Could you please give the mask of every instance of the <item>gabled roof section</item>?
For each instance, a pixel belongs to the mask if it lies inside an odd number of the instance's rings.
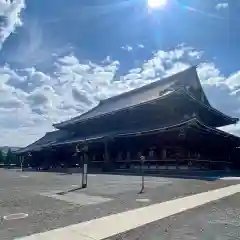
[[[41,138],[35,142],[31,144],[24,148],[22,148],[19,150],[14,153],[16,153],[18,154],[26,152],[37,151],[42,149],[43,147],[55,142],[61,139],[65,139],[66,137],[70,137],[70,133],[66,131],[62,130],[56,130],[58,131],[48,132]]]
[[[187,89],[193,95],[195,99],[202,102],[206,105],[210,106],[210,105],[205,95],[201,85],[197,74],[196,67],[194,66],[176,74],[166,78],[156,81],[152,83],[130,91],[121,94],[107,99],[100,102],[96,107],[85,113],[81,115],[71,119],[54,125],[54,127],[59,128],[59,129],[68,125],[69,124],[74,124],[112,112],[118,110],[140,104],[144,102],[152,100],[165,94],[170,91],[176,90],[183,87]]]

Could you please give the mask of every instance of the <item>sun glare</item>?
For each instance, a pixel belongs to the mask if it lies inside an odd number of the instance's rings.
[[[147,0],[148,2],[148,6],[151,8],[162,8],[167,4],[167,0]]]

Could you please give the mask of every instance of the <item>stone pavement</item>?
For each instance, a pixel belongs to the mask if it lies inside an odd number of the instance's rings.
[[[68,239],[76,239],[83,240],[88,239],[101,240],[116,234],[120,234],[117,239],[123,234],[126,236],[126,232],[138,228],[138,232],[142,232],[140,227],[144,227],[148,224],[153,223],[165,218],[197,207],[232,195],[240,191],[240,184],[210,191],[172,200],[166,202],[154,204],[146,207],[138,208],[104,217],[77,224],[43,233],[33,235],[29,237],[23,238],[23,240],[32,240],[55,239],[61,240]],[[146,231],[148,236],[152,238],[153,236],[151,231]],[[139,233],[133,237],[135,239],[139,239]],[[192,235],[191,237],[199,237],[199,233],[198,235]],[[130,235],[127,239],[133,239]],[[155,235],[155,237],[159,237],[162,235]],[[236,229],[238,229],[239,225],[236,225]],[[176,238],[180,238],[176,234]]]
[[[210,240],[235,240],[240,239],[240,194],[235,194],[235,195],[189,210],[145,225],[123,233],[110,237],[104,240],[160,240],[191,240],[195,239]]]
[[[208,181],[193,179],[189,180],[185,179],[175,179],[156,177],[146,177],[146,190],[144,194],[139,195],[141,178],[137,176],[101,175],[90,175],[88,181],[88,188],[76,191],[70,194],[58,195],[57,193],[61,191],[66,191],[75,187],[80,183],[80,176],[77,174],[70,175],[51,173],[27,172],[22,173],[11,170],[6,170],[0,169],[0,239],[13,239],[51,230],[111,215],[133,209],[144,207],[178,198],[229,186],[240,183],[240,180],[225,180]],[[12,220],[5,220],[4,216],[18,213],[25,213],[29,215],[24,218]],[[124,239],[136,239],[136,234],[131,230]],[[122,239],[121,233],[120,236],[114,236],[109,239]],[[143,239],[151,239],[151,236],[147,235]],[[138,231],[142,232],[142,226]],[[233,201],[236,205],[238,201]],[[173,239],[171,238],[162,238],[165,239]],[[232,212],[233,216],[236,213]],[[159,221],[166,221],[164,219]]]

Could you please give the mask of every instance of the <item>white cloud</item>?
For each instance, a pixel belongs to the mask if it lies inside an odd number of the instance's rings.
[[[116,78],[116,74],[119,68],[120,63],[109,58],[100,64],[96,64],[91,62],[82,64],[74,55],[69,55],[58,59],[54,64],[55,68],[53,72],[49,73],[40,72],[33,68],[29,68],[18,70],[14,70],[7,66],[0,68],[0,76],[1,80],[0,89],[1,98],[0,105],[0,128],[1,134],[0,145],[22,146],[26,145],[40,137],[47,131],[53,130],[51,124],[71,118],[80,114],[96,105],[100,100],[135,88],[175,73],[185,69],[196,62],[203,53],[182,45],[175,49],[167,52],[161,50],[156,52],[151,59],[145,62],[138,68],[130,69],[128,73]],[[234,116],[240,116],[240,91],[238,87],[239,72],[227,77],[223,76],[213,63],[204,63],[199,65],[198,72],[204,88],[211,103],[216,107],[224,112]],[[229,127],[230,130],[240,134],[240,128],[236,127]]]
[[[233,74],[226,80],[226,84],[229,85],[232,89],[236,89],[235,90],[240,88],[240,71],[238,71]]]
[[[201,69],[202,70],[198,72],[199,76],[203,83],[213,85],[211,84],[216,84],[222,80],[223,82],[225,79],[225,77],[221,75],[220,70],[215,67],[214,63],[203,63],[199,65],[199,69]]]
[[[129,52],[133,50],[133,47],[132,47],[128,45],[120,47],[124,50]]]
[[[228,8],[228,3],[224,2],[223,3],[219,3],[216,5],[216,9],[219,10]]]
[[[0,0],[0,50],[4,42],[10,35],[14,31],[17,26],[21,26],[22,24],[20,17],[20,14],[23,9],[24,9],[25,5],[24,0]]]

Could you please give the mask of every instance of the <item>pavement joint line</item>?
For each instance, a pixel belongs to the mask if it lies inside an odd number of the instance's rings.
[[[84,240],[101,240],[145,225],[165,218],[209,203],[235,194],[240,192],[240,184],[230,186],[209,191],[196,194],[181,198],[179,198],[164,202],[150,205],[145,207],[134,209],[119,213],[80,223],[44,232],[21,238],[17,240],[48,240],[46,239],[57,240],[73,239]]]

